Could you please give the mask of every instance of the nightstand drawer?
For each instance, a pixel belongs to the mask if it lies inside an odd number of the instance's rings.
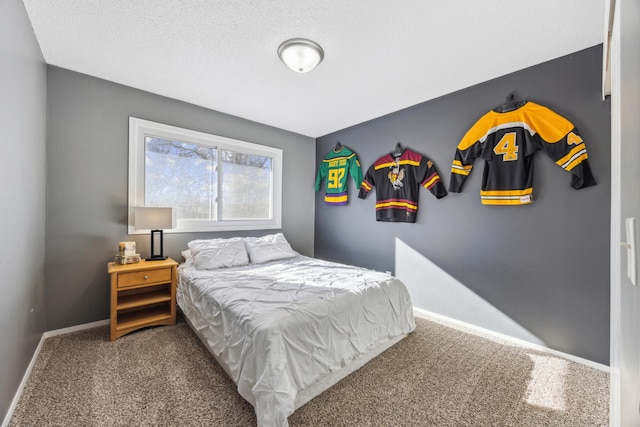
[[[138,272],[122,273],[118,274],[118,288],[148,284],[146,283],[165,282],[171,282],[172,278],[172,268],[163,268],[161,269],[147,270]]]

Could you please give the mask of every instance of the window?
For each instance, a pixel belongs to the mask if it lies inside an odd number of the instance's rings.
[[[266,229],[281,228],[282,150],[261,145],[180,128],[130,117],[129,126],[129,234],[142,233],[133,227],[133,212],[135,206],[173,207],[177,213],[177,228],[166,232],[181,232]]]

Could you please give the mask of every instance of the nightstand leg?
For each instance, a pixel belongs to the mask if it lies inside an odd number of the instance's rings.
[[[117,322],[117,277],[116,273],[111,275],[110,292],[110,340],[113,341],[117,338],[116,334]]]

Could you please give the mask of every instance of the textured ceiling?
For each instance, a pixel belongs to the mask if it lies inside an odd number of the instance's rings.
[[[456,1],[410,0],[391,1],[373,0],[219,0],[23,0],[47,63],[309,136],[316,137],[396,111],[493,78],[599,44],[603,42],[605,0],[460,0]],[[305,74],[294,73],[279,60],[275,52],[282,41],[296,37],[310,38],[320,44],[325,52],[325,60],[314,70]]]

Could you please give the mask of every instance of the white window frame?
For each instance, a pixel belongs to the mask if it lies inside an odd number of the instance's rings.
[[[145,138],[149,136],[174,141],[179,141],[201,145],[215,147],[219,150],[227,150],[268,157],[272,158],[272,174],[271,193],[272,206],[271,219],[261,220],[250,219],[246,220],[191,220],[177,219],[177,228],[164,231],[168,233],[201,232],[247,230],[277,229],[281,228],[282,218],[282,149],[196,131],[150,121],[129,116],[129,165],[128,204],[128,234],[147,234],[148,230],[136,230],[134,224],[134,208],[144,206],[145,178]]]

